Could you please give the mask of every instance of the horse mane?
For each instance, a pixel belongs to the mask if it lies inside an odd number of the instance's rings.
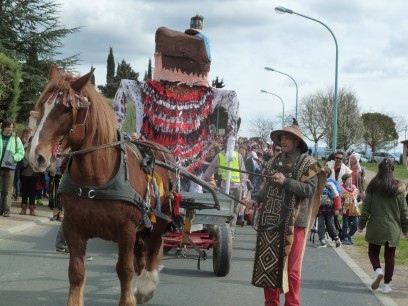
[[[78,94],[79,94],[87,98],[90,103],[88,113],[88,117],[85,123],[85,136],[84,143],[89,144],[105,144],[114,142],[117,138],[117,121],[112,108],[108,104],[104,96],[97,91],[94,85],[88,82],[82,88]],[[52,78],[47,85],[36,104],[35,109],[38,111],[46,101],[47,94],[57,89],[64,91],[73,90],[70,84],[80,77],[74,77],[71,73],[61,72],[58,77]],[[106,153],[105,158],[110,158]],[[74,107],[74,112],[78,111]]]

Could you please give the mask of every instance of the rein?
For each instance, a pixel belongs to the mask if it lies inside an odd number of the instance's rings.
[[[122,144],[123,143],[137,143],[141,145],[145,146],[157,151],[168,153],[167,151],[163,150],[160,149],[150,144],[143,142],[143,141],[127,139],[128,140],[119,141],[107,144],[106,144],[75,151],[70,151],[72,152],[65,154],[71,156],[83,154],[102,149]],[[213,167],[228,170],[230,170],[246,174],[251,174],[262,177],[268,178],[272,178],[273,177],[267,175],[248,171],[217,165],[219,166],[213,165]],[[213,164],[203,161],[197,159],[189,158],[189,160],[196,161],[201,163],[205,165],[211,166]]]
[[[79,155],[95,151],[100,150],[106,148],[112,147],[125,143],[129,143],[132,141],[130,140],[120,140],[122,141],[117,141],[112,143],[104,144],[88,148],[80,150],[74,151],[68,152],[70,153],[65,154],[65,156],[72,156]]]
[[[100,145],[80,150],[70,152],[66,154],[62,154],[61,156],[73,156],[77,155],[84,154],[102,149],[116,146],[125,143],[137,143],[139,144],[157,151],[168,153],[167,151],[158,148],[150,144],[137,140],[125,139],[127,140],[117,141],[112,143]],[[271,178],[271,176],[266,175],[237,169],[229,168],[231,167],[218,166],[212,165],[216,168],[218,168],[240,172],[247,174],[252,174],[257,175],[262,177]],[[158,165],[172,171],[179,170],[183,170],[180,166],[174,163],[168,164],[156,161],[157,165]],[[234,197],[224,192],[219,188],[211,186],[210,188],[206,188],[212,193],[212,189],[224,195],[245,206],[246,206],[244,201],[235,199]],[[185,170],[181,172],[189,178],[197,183],[197,179]],[[201,162],[206,165],[211,165],[211,163],[205,162]],[[219,205],[216,205],[216,208],[220,210]],[[199,182],[203,184],[203,181]],[[207,185],[203,187],[208,187]]]

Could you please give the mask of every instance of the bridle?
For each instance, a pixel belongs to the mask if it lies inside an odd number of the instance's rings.
[[[89,107],[91,102],[86,97],[79,94],[72,90],[67,90],[55,89],[54,91],[47,93],[44,97],[44,101],[42,104],[46,103],[50,103],[55,100],[55,106],[62,105],[72,110],[73,123],[68,133],[62,136],[62,138],[58,141],[57,148],[55,151],[55,157],[59,157],[63,150],[62,142],[65,138],[70,136],[75,131],[77,127],[80,127],[84,125],[88,116]]]

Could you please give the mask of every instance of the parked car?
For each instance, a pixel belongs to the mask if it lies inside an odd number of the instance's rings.
[[[361,155],[360,158],[360,163],[367,163],[368,161],[368,159],[364,156]]]
[[[389,153],[385,152],[375,152],[372,157],[372,161],[378,163],[379,163],[386,157],[390,159],[393,163],[398,165],[399,163],[400,162],[396,160],[395,156]]]

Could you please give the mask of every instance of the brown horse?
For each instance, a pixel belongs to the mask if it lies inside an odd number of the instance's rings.
[[[119,255],[116,267],[121,287],[119,305],[136,305],[135,297],[131,285],[134,274],[134,258],[136,257],[136,268],[138,276],[136,295],[137,302],[144,303],[151,299],[158,284],[158,256],[167,221],[157,217],[152,231],[146,231],[146,212],[128,201],[121,199],[101,199],[94,195],[108,191],[102,189],[118,175],[118,168],[122,167],[124,161],[128,168],[128,181],[141,199],[145,199],[149,183],[140,161],[140,153],[127,143],[124,151],[119,145],[100,148],[104,144],[109,144],[118,141],[117,122],[113,111],[89,81],[93,71],[79,78],[62,72],[52,65],[49,75],[49,82],[36,105],[36,109],[39,113],[37,123],[37,129],[33,137],[31,146],[27,152],[27,157],[35,171],[45,171],[52,156],[52,150],[56,144],[60,144],[61,149],[70,148],[74,153],[67,169],[71,181],[80,187],[73,194],[62,191],[61,198],[65,213],[63,224],[63,230],[70,254],[68,275],[70,284],[67,305],[83,305],[83,294],[85,279],[84,257],[88,239],[96,237],[117,242]],[[154,166],[154,177],[161,179],[164,192],[160,194],[161,212],[169,216],[171,196],[174,191],[175,175],[162,167]],[[163,146],[149,143],[158,150],[153,150],[154,158],[163,162],[174,162],[173,157]],[[151,197],[151,207],[155,208],[154,197]],[[123,193],[130,192],[124,189]]]

